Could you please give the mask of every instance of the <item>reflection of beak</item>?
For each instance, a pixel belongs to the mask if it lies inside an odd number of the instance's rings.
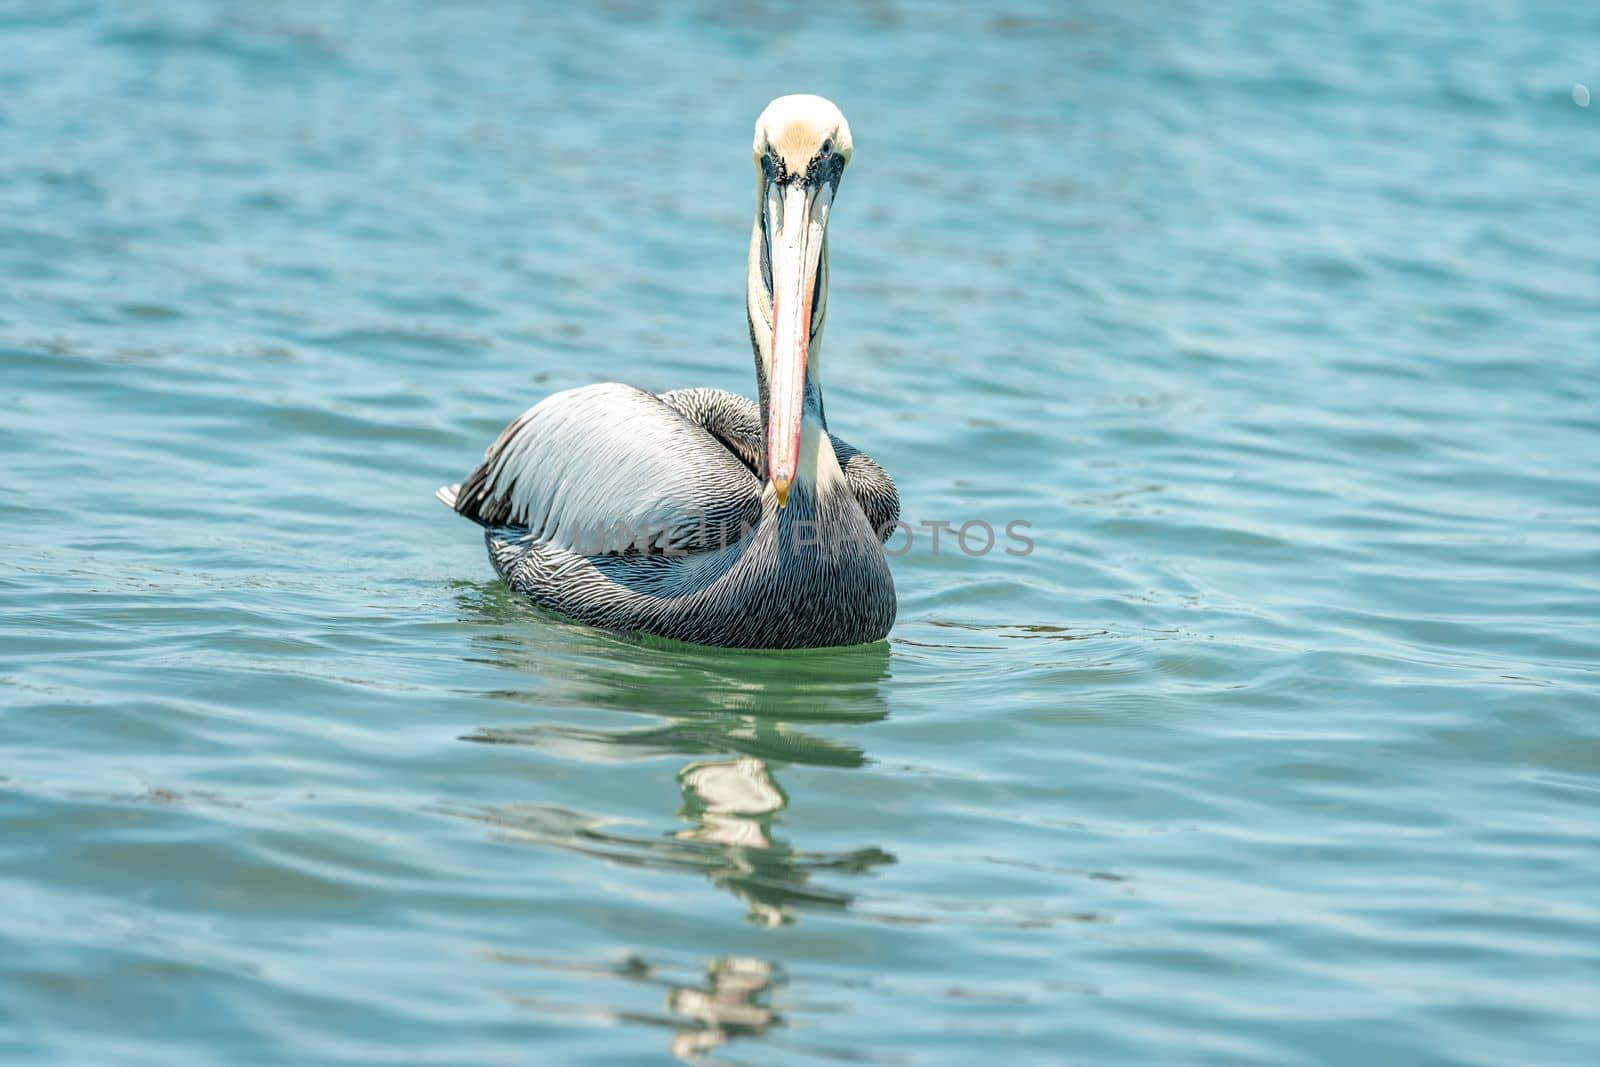
[[[784,185],[768,185],[766,214],[771,262],[773,339],[771,348],[770,399],[767,433],[769,475],[776,490],[779,507],[784,506],[799,460],[801,427],[814,295],[828,213],[833,193],[831,182],[809,187],[799,179]]]

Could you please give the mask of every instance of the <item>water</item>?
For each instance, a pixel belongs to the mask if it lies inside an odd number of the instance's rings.
[[[13,4],[0,15],[0,1056],[10,1064],[727,1063],[1579,1064],[1600,1045],[1600,675],[1600,108],[1579,108],[1574,86],[1599,83],[1600,17],[1579,5],[1037,5],[690,6],[467,4]],[[910,521],[1030,521],[1034,552],[973,557],[920,541],[894,564],[902,611],[887,646],[783,657],[656,646],[550,621],[494,583],[475,530],[431,500],[526,403],[594,379],[752,390],[742,304],[753,117],[773,94],[826,93],[852,118],[857,153],[835,209],[827,381],[832,424],[896,475]]]

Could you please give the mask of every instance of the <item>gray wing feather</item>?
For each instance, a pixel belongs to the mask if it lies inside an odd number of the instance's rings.
[[[697,387],[676,390],[660,395],[663,401],[714,436],[743,461],[757,478],[765,478],[760,407],[751,399],[716,388]],[[870,524],[884,542],[888,540],[899,517],[900,507],[897,489],[887,472],[865,453],[830,433],[836,455],[848,487],[859,503]]]
[[[867,455],[841,439],[832,437],[834,448],[848,487],[859,503],[870,524],[885,543],[892,534],[900,514],[900,504],[897,489],[888,473]]]
[[[661,394],[661,400],[718,439],[746,465],[758,479],[765,480],[760,407],[749,398],[713,387],[693,387],[675,390]]]
[[[455,510],[486,525],[526,527],[529,537],[585,554],[616,553],[630,550],[691,551],[719,547],[760,518],[761,485],[749,468],[724,445],[661,398],[626,385],[607,383],[560,392],[545,399],[511,423],[488,449],[484,463],[462,483],[452,504]]]

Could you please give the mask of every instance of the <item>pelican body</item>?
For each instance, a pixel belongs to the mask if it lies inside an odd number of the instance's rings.
[[[617,382],[588,386],[548,396],[511,423],[487,450],[484,462],[461,483],[437,494],[451,508],[484,526],[490,561],[508,586],[542,606],[591,625],[725,647],[794,648],[858,644],[882,640],[894,621],[897,601],[883,546],[900,516],[895,484],[875,461],[827,431],[818,358],[828,289],[826,221],[852,149],[849,127],[835,105],[817,96],[799,95],[775,99],[757,120],[753,149],[759,197],[748,259],[747,312],[756,372],[758,401],[713,388],[691,388],[655,395]]]

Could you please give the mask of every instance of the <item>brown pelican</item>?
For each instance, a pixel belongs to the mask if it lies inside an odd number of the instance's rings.
[[[815,95],[791,95],[774,100],[757,120],[753,149],[759,195],[748,260],[747,307],[759,402],[709,387],[654,394],[614,382],[573,389],[545,398],[505,428],[464,483],[439,489],[440,500],[483,526],[491,562],[506,584],[535,602],[584,623],[716,646],[790,648],[855,644],[882,640],[894,621],[897,600],[882,545],[899,517],[898,495],[891,480],[876,462],[828,432],[820,384],[819,353],[828,289],[827,218],[852,150],[850,127],[834,104]]]

